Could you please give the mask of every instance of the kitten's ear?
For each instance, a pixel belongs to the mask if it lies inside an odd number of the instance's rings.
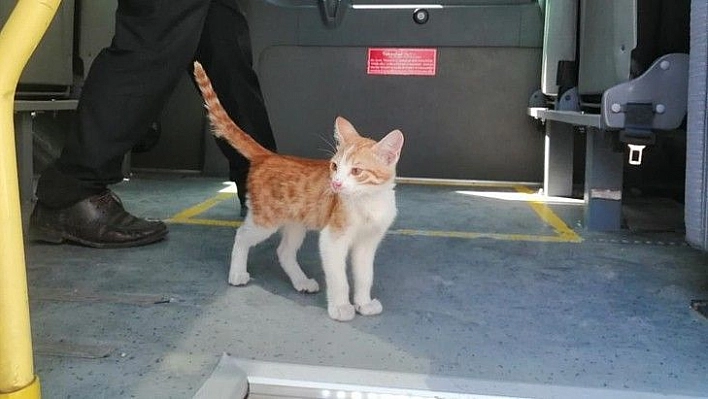
[[[338,116],[335,121],[334,136],[338,147],[341,145],[351,141],[354,137],[360,137],[356,130],[350,122],[344,118],[340,116]]]
[[[388,134],[374,146],[374,150],[377,156],[388,165],[393,165],[398,161],[404,141],[403,133],[399,130],[394,130]]]

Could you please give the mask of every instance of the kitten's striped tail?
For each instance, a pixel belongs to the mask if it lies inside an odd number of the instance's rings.
[[[254,158],[260,157],[272,154],[271,151],[263,147],[258,143],[249,135],[242,130],[229,116],[221,104],[214,90],[210,80],[202,66],[199,62],[194,62],[194,76],[203,97],[213,129],[213,134],[218,137],[222,137],[245,157],[250,160]]]

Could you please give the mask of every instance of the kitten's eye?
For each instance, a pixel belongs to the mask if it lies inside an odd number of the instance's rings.
[[[350,173],[351,173],[352,176],[357,176],[361,174],[362,170],[359,168],[353,167],[355,168],[352,168]]]
[[[337,164],[335,162],[331,162],[330,164],[330,168],[332,172],[336,172],[337,170]]]

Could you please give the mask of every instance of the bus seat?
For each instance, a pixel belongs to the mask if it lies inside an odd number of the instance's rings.
[[[546,121],[546,134],[544,168],[544,191],[550,195],[567,195],[572,192],[573,144],[574,132],[586,132],[584,194],[586,205],[585,226],[592,230],[618,230],[621,226],[624,154],[617,150],[617,142],[628,144],[629,164],[641,165],[643,148],[654,143],[656,130],[671,130],[679,127],[686,113],[686,94],[688,67],[689,0],[595,0],[561,1],[546,0],[544,18],[544,45],[541,89],[530,98],[528,111],[531,116]],[[567,71],[577,66],[577,85],[565,84],[576,77]],[[574,25],[579,25],[577,32],[577,54]],[[554,101],[549,102],[547,97],[555,97]],[[567,77],[563,83],[559,77]],[[572,129],[580,125],[584,129]]]
[[[600,95],[607,89],[630,78],[631,53],[636,46],[637,40],[637,23],[636,0],[580,0],[579,56],[578,87],[579,95]]]
[[[544,27],[542,65],[541,88],[543,94],[557,97],[559,88],[559,68],[567,67],[574,68],[576,48],[577,16],[577,2],[562,0],[538,0],[544,15]]]
[[[690,0],[580,0],[580,13],[578,91],[586,101],[598,102],[600,95],[610,88],[641,75],[661,56],[671,53],[688,53],[689,7]]]

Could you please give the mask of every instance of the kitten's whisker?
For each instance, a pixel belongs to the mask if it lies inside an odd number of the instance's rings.
[[[335,153],[328,149],[322,148],[318,148],[318,151],[321,151],[328,155],[329,158],[333,157]]]
[[[334,144],[329,141],[324,137],[321,135],[316,135],[316,137],[323,141],[329,148],[318,148],[318,151],[321,151],[328,155],[330,158],[335,155],[336,151],[336,148]]]
[[[327,141],[329,140],[325,137],[321,135],[317,135],[317,137],[321,139],[323,141],[330,147],[332,154],[336,153],[337,149],[336,150],[336,146],[333,142]]]

